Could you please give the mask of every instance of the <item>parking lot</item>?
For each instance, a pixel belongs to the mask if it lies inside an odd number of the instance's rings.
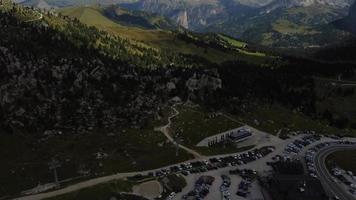
[[[186,177],[187,182],[188,184],[186,188],[184,188],[182,192],[177,194],[174,199],[184,199],[183,197],[194,189],[197,181],[202,176],[209,176],[215,178],[212,184],[209,188],[209,192],[204,199],[207,200],[220,200],[218,199],[227,200],[242,200],[246,199],[242,196],[239,196],[238,193],[241,183],[247,181],[238,174],[232,174],[229,172],[236,169],[236,167],[229,167],[222,169],[216,170],[199,174],[193,174]],[[247,195],[249,199],[263,199],[260,190],[258,183],[255,180],[250,182],[248,186],[244,189]]]
[[[300,135],[292,136],[288,139],[284,140],[276,140],[273,146],[261,146],[251,150],[235,154],[206,157],[205,159],[196,159],[157,170],[149,172],[148,175],[155,177],[162,177],[173,173],[180,174],[185,178],[187,185],[182,191],[170,195],[169,199],[183,199],[184,196],[187,199],[194,199],[194,197],[188,198],[185,196],[196,189],[196,184],[202,176],[212,177],[214,180],[209,186],[208,190],[203,199],[213,200],[220,199],[235,199],[239,200],[246,199],[245,196],[249,199],[263,199],[258,183],[254,180],[249,179],[240,174],[231,173],[231,171],[238,169],[246,169],[263,176],[270,174],[272,172],[272,168],[269,163],[281,159],[303,159],[305,154],[309,154],[311,148],[325,145],[325,143],[339,141],[337,138],[325,137],[321,135],[309,134],[302,134]],[[310,165],[306,162],[306,168]],[[308,171],[312,177],[312,171]],[[227,184],[228,180],[230,181],[230,185]]]

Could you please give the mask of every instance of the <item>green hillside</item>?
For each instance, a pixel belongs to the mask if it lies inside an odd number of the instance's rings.
[[[104,15],[116,22],[122,24],[126,26],[139,27],[146,29],[154,29],[173,30],[177,30],[178,26],[173,22],[169,19],[159,15],[146,13],[147,12],[137,11],[131,11],[121,8],[122,7],[112,5],[104,9]]]
[[[219,63],[230,60],[243,60],[251,62],[265,62],[265,58],[248,51],[248,49],[244,49],[240,51],[234,50],[230,48],[226,48],[221,44],[214,45],[204,44],[204,38],[195,38],[194,40],[188,41],[181,38],[182,34],[187,34],[187,32],[180,32],[158,29],[149,29],[142,27],[129,26],[119,23],[114,19],[109,18],[104,15],[106,9],[93,6],[88,6],[86,7],[76,7],[64,8],[57,11],[63,15],[79,19],[81,22],[90,26],[94,26],[110,33],[136,42],[144,46],[151,47],[151,48],[165,50],[177,53],[188,54],[198,56],[206,59],[210,61]]]

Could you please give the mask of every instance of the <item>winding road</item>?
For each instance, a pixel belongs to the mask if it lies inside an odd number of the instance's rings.
[[[347,150],[352,149],[356,149],[356,145],[333,145],[323,149],[316,154],[314,158],[314,162],[318,175],[319,178],[327,194],[332,198],[336,196],[338,197],[342,200],[355,200],[355,198],[346,190],[339,184],[334,182],[334,180],[332,176],[329,172],[326,166],[325,161],[328,155],[337,151]]]

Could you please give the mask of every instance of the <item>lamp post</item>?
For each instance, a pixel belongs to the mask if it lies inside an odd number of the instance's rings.
[[[47,164],[49,165],[49,169],[52,170],[53,170],[54,176],[54,180],[57,185],[58,183],[58,179],[57,168],[61,167],[61,165],[59,161],[55,159],[53,159]]]

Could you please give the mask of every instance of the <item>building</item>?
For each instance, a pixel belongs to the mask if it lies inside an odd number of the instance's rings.
[[[239,128],[241,129],[237,129],[231,130],[228,134],[228,139],[233,142],[240,142],[252,136],[252,133],[250,129],[244,128]]]

